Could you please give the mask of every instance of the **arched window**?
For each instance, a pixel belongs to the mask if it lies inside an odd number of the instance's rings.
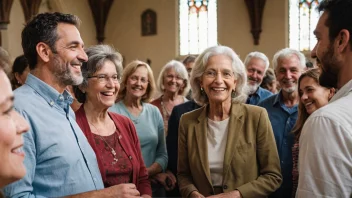
[[[179,0],[179,37],[180,55],[194,54],[198,54],[208,47],[213,46],[217,44],[217,13],[216,9],[217,5],[217,0]]]
[[[314,47],[317,41],[315,36],[313,33],[319,18],[319,14],[316,9],[319,4],[322,0],[290,0],[289,11],[289,43],[290,47],[302,51],[311,51]]]

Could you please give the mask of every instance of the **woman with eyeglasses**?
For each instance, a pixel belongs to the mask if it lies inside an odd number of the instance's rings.
[[[109,110],[126,116],[132,120],[136,128],[141,145],[142,154],[150,179],[152,182],[153,197],[164,197],[163,188],[165,184],[166,188],[165,180],[158,181],[160,173],[164,172],[166,168],[168,159],[165,142],[164,127],[162,117],[158,109],[154,106],[148,103],[153,95],[155,88],[153,73],[149,65],[141,61],[135,60],[128,64],[125,68],[123,72],[120,91],[119,90],[118,102],[109,109]],[[161,186],[157,184],[161,182]],[[170,179],[175,179],[175,177]]]
[[[266,110],[260,107],[244,104],[247,97],[244,92],[247,77],[244,65],[237,55],[231,48],[224,46],[216,46],[206,49],[197,59],[191,74],[191,83],[194,100],[204,106],[182,116],[179,127],[178,150],[178,183],[182,197],[220,197],[224,198],[255,197],[267,197],[280,186],[282,179],[277,149],[271,125]]]
[[[150,103],[158,107],[162,115],[164,123],[165,134],[167,137],[168,121],[172,111],[173,107],[188,101],[189,100],[185,97],[188,93],[190,88],[189,83],[188,73],[184,65],[180,61],[172,60],[164,66],[160,72],[157,82],[157,86],[158,90],[161,94],[161,96]]]
[[[96,155],[99,167],[105,187],[109,187],[115,185],[119,185],[121,196],[134,197],[151,197],[152,194],[147,170],[144,164],[140,148],[140,143],[134,126],[131,120],[118,114],[107,111],[114,104],[120,88],[120,80],[122,72],[122,56],[108,45],[97,45],[86,49],[88,61],[81,66],[83,79],[83,83],[77,87],[74,87],[74,92],[78,101],[82,103],[81,107],[76,112],[76,119],[78,124],[86,136]]]

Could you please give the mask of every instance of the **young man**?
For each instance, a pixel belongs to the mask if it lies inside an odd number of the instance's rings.
[[[252,52],[247,55],[245,59],[244,64],[246,68],[248,80],[247,82],[247,86],[249,95],[246,103],[249,104],[256,105],[260,102],[272,95],[273,94],[269,91],[260,87],[266,72],[269,67],[269,61],[266,55],[260,52]]]
[[[263,107],[267,110],[271,122],[276,142],[280,160],[281,170],[283,181],[280,188],[269,197],[276,197],[274,198],[288,197],[292,197],[292,148],[294,140],[294,137],[291,131],[296,122],[298,114],[297,109],[299,100],[298,87],[298,80],[300,76],[305,69],[305,58],[303,54],[296,50],[286,48],[279,51],[274,55],[273,64],[277,79],[281,87],[281,90],[278,94],[271,96],[257,105]]]
[[[53,13],[44,13],[36,16],[26,25],[22,32],[22,46],[31,71],[27,78],[26,83],[15,91],[15,109],[27,119],[31,128],[24,136],[25,165],[27,172],[26,176],[21,180],[4,188],[5,197],[61,197],[71,195],[75,197],[112,197],[124,192],[136,190],[134,185],[124,186],[114,186],[105,190],[102,181],[95,154],[75,120],[74,114],[70,106],[72,98],[65,88],[69,85],[79,85],[83,80],[80,68],[82,63],[88,59],[84,49],[84,44],[77,28],[79,21],[77,17],[69,14]],[[139,193],[134,195],[139,198]]]
[[[314,32],[318,41],[311,55],[320,60],[322,72],[319,80],[322,86],[329,86],[336,87],[338,91],[326,106],[318,110],[308,118],[302,130],[302,134],[300,140],[299,165],[299,182],[296,197],[352,197],[352,178],[351,174],[352,166],[352,62],[352,0],[324,0],[319,5],[318,10],[323,13],[320,18]]]

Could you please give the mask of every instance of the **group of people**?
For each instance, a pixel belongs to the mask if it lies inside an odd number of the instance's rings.
[[[0,187],[6,197],[220,197],[350,197],[352,192],[350,171],[352,167],[351,111],[352,61],[351,23],[348,19],[351,14],[352,4],[350,0],[324,1],[319,4],[319,11],[323,11],[314,33],[319,40],[312,52],[312,57],[317,59],[320,68],[307,69],[304,55],[299,51],[287,48],[277,51],[272,60],[274,76],[280,87],[280,91],[269,91],[261,87],[269,69],[269,61],[265,54],[258,52],[249,53],[243,63],[231,48],[224,46],[210,47],[196,57],[190,56],[182,63],[174,60],[167,63],[162,69],[156,83],[151,67],[146,63],[136,59],[122,68],[122,56],[108,45],[97,45],[86,48],[78,30],[79,20],[75,15],[56,13],[39,14],[26,24],[22,32],[22,45],[25,59],[15,60],[29,65],[12,71],[14,94],[7,76],[9,64],[7,52],[0,50],[0,149]],[[153,99],[156,90],[160,92],[160,96]],[[78,104],[74,109],[69,106],[74,102]]]

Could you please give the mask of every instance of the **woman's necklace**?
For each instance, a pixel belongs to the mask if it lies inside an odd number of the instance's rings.
[[[118,160],[116,156],[116,152],[108,143],[102,136],[98,134],[98,137],[105,142],[106,145],[111,149],[110,151],[113,156],[113,160],[115,160],[111,163],[113,164],[116,164]],[[116,147],[116,126],[114,125],[115,126],[114,129],[115,127],[114,132],[114,144]],[[88,123],[94,127],[97,132],[98,132],[97,128],[92,123],[88,122]]]

